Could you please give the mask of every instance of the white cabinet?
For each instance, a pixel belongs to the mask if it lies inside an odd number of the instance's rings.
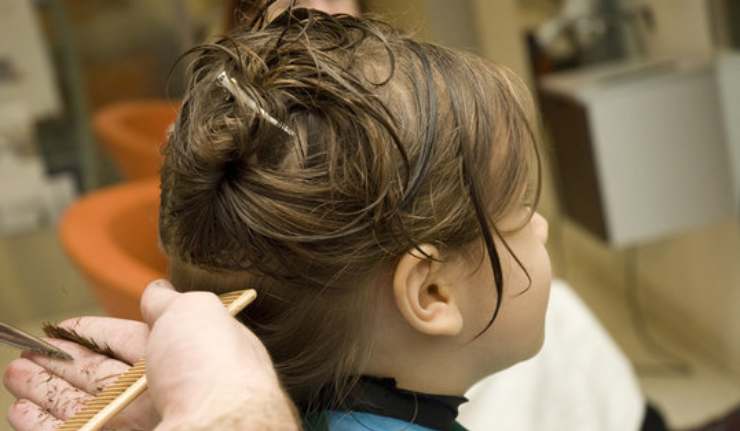
[[[718,73],[722,68],[719,61],[685,59],[611,65],[573,73],[549,76],[542,81],[541,100],[546,124],[552,135],[559,189],[567,215],[612,245],[624,246],[650,240],[731,216],[736,209],[734,183],[740,187],[740,182],[733,180],[733,159],[740,161],[740,156],[731,151],[731,141],[739,142],[738,116],[722,108],[733,104],[736,112],[740,101],[737,97],[726,97],[723,85],[733,80],[736,94],[740,71]]]

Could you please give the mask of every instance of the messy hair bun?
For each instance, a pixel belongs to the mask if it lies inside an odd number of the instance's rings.
[[[314,10],[290,8],[269,23],[263,10],[254,20],[217,41],[192,49],[187,90],[177,122],[164,150],[160,222],[161,241],[171,260],[171,276],[177,288],[222,291],[255,286],[260,299],[241,316],[268,347],[284,385],[299,405],[309,405],[323,389],[341,395],[351,374],[357,373],[366,354],[363,332],[372,327],[373,281],[379,272],[417,244],[433,243],[447,250],[459,249],[481,239],[493,269],[499,298],[503,284],[500,260],[493,241],[496,220],[513,204],[531,177],[539,172],[531,124],[531,102],[523,85],[509,71],[470,55],[414,40],[373,19],[328,15]]]

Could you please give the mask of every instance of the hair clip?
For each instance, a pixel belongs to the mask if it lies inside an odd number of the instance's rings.
[[[296,136],[295,132],[286,125],[275,118],[255,103],[253,99],[246,94],[238,85],[237,81],[228,75],[225,71],[221,71],[217,77],[217,81],[234,96],[238,95],[240,100],[244,101],[250,109],[254,110],[258,115],[270,123],[279,128],[292,137]]]

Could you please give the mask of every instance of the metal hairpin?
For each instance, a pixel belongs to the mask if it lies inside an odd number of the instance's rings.
[[[249,108],[253,110],[261,117],[270,123],[279,128],[292,137],[296,136],[295,132],[286,125],[275,118],[266,111],[256,104],[254,100],[245,93],[239,86],[236,80],[228,75],[225,71],[221,71],[217,77],[218,83],[222,86],[234,96],[238,95],[240,100],[245,101]]]

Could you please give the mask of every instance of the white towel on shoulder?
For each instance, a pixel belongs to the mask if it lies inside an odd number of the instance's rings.
[[[534,358],[482,380],[466,394],[471,401],[461,406],[459,421],[471,431],[621,431],[639,430],[644,415],[645,401],[630,363],[588,308],[563,280],[554,280],[552,286],[549,309],[547,313],[545,342],[542,351]]]

